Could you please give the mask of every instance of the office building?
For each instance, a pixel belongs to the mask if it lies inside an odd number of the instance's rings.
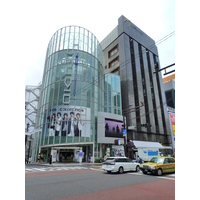
[[[161,73],[154,74],[155,67],[161,68],[159,58],[158,51],[154,40],[145,33],[128,19],[122,15],[118,20],[118,24],[101,42],[105,60],[104,73],[112,73],[120,75],[121,85],[122,107],[122,113],[126,118],[127,135],[128,141],[132,140],[153,141],[159,142],[170,147],[171,143],[169,120],[165,100],[165,95],[163,86]],[[127,149],[127,155],[132,158],[132,148],[130,145]],[[141,124],[150,124],[150,126],[142,127]]]

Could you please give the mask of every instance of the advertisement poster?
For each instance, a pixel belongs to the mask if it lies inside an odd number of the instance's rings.
[[[175,113],[170,113],[170,117],[172,129],[172,133],[175,138]]]
[[[112,145],[112,153],[114,157],[124,157],[125,155],[124,150],[124,146],[118,145]]]
[[[57,150],[51,150],[52,160],[52,162],[56,162]]]
[[[91,112],[90,108],[85,107],[81,107],[75,106],[77,107],[63,106],[59,106],[55,107],[51,108],[53,109],[48,110],[48,114],[46,119],[46,123],[48,127],[46,133],[47,135],[52,136],[59,136],[86,137],[90,137],[90,130]]]
[[[114,137],[123,138],[123,122],[119,121],[117,121],[109,119],[105,119],[105,137]]]

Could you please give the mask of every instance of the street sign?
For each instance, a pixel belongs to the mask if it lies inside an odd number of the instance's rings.
[[[123,129],[123,136],[125,136],[127,132],[126,133],[126,129]]]
[[[128,126],[128,130],[134,130],[136,126]]]

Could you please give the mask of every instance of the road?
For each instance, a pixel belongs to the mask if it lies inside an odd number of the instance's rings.
[[[51,167],[45,166],[38,166],[26,166],[25,173],[25,199],[28,200],[67,200],[103,200],[111,199],[118,200],[134,199],[147,200],[168,200],[175,199],[175,174],[169,174],[159,177],[151,174],[145,175],[140,172],[128,172],[123,174],[113,173],[109,174],[101,169],[100,166],[86,166],[82,165],[64,166],[55,166]]]

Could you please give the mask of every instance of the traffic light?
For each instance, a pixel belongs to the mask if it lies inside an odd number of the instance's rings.
[[[146,123],[146,127],[149,128],[153,125]]]
[[[141,127],[150,128],[152,125],[148,123],[144,123],[146,124],[141,124]]]
[[[118,139],[116,139],[115,141],[114,139],[114,144],[117,145],[118,145]]]

